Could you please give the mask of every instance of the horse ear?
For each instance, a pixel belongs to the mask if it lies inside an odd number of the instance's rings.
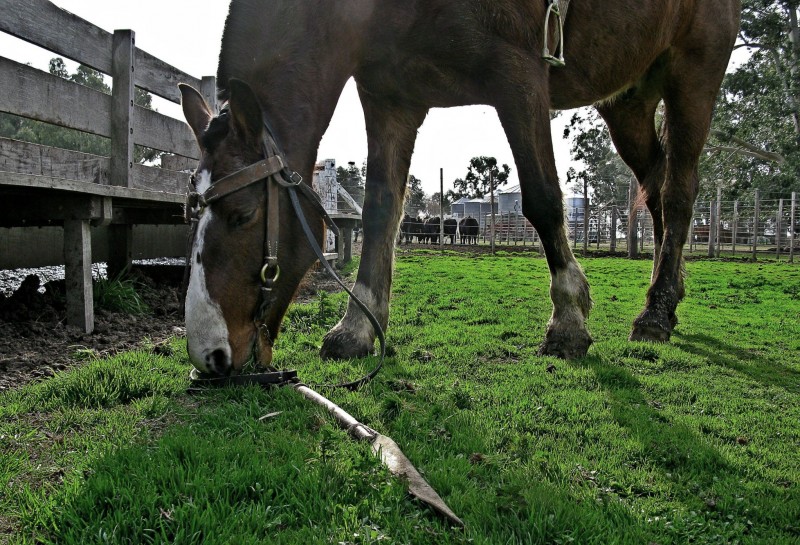
[[[255,94],[249,85],[241,80],[233,78],[229,80],[230,99],[229,104],[232,120],[236,131],[248,141],[260,146],[263,139],[264,129],[264,124],[261,106]]]
[[[201,94],[191,86],[181,83],[179,87],[181,94],[181,105],[187,122],[190,126],[199,144],[202,136],[204,134],[213,115]]]

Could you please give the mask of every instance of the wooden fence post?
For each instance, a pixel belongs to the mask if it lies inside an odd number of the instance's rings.
[[[637,205],[638,189],[637,181],[632,176],[630,180],[629,193],[628,233],[628,258],[636,258],[639,252],[638,245],[638,231],[637,227],[638,219]]]
[[[734,256],[736,253],[736,245],[738,233],[738,206],[739,202],[737,199],[734,203],[733,213],[732,230],[732,237],[731,241],[732,245],[732,252]]]
[[[69,219],[64,221],[64,251],[67,324],[78,328],[85,333],[91,333],[94,328],[94,315],[93,302],[91,244],[90,221],[86,219]]]
[[[610,252],[616,252],[616,242],[617,220],[617,207],[615,203],[612,207],[612,211],[610,241]]]
[[[797,228],[796,217],[797,212],[796,205],[796,192],[791,192],[791,204],[790,209],[791,213],[790,222],[790,241],[789,262],[793,263],[794,254],[795,238],[795,232]]]
[[[760,206],[760,197],[759,190],[755,188],[754,199],[754,208],[753,231],[752,259],[753,261],[757,260],[758,229],[759,222]]]
[[[720,185],[717,188],[716,215],[716,251],[715,256],[720,257],[722,242],[722,190]]]
[[[709,214],[708,237],[708,242],[707,257],[715,257],[715,243],[717,227],[717,208],[714,201],[709,201]]]
[[[495,204],[495,196],[494,177],[492,172],[490,170],[490,192],[491,214],[491,239],[490,243],[491,249],[491,255],[495,256],[495,233],[496,227]]]
[[[584,177],[583,192],[583,255],[588,256],[588,248],[589,240],[588,242],[589,224],[589,213],[588,190],[588,180]]]
[[[201,87],[200,92],[215,114],[217,111],[216,84],[216,78],[213,76],[204,76],[201,80]]]
[[[783,224],[783,219],[784,199],[780,198],[779,201],[778,209],[776,217],[776,234],[775,238],[776,244],[776,259],[780,260],[781,248],[781,239]]]
[[[113,35],[112,70],[113,85],[112,92],[111,125],[111,156],[110,163],[111,185],[126,187],[132,187],[132,177],[134,158],[134,108],[135,88],[134,83],[135,61],[135,33],[130,30],[116,30]]]
[[[111,129],[110,182],[114,186],[133,187],[134,145],[135,77],[135,33],[131,30],[116,30],[113,35],[112,70],[113,85],[112,90]],[[132,225],[113,225],[109,227],[108,250],[109,257],[107,275],[112,279],[132,265]]]

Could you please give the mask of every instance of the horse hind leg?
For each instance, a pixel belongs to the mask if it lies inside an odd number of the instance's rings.
[[[651,283],[656,278],[664,234],[664,227],[662,203],[662,192],[666,175],[666,154],[661,140],[657,135],[654,120],[656,109],[661,99],[661,92],[643,80],[638,88],[609,104],[602,104],[597,106],[598,111],[606,122],[612,139],[619,155],[631,169],[639,183],[644,201],[652,218],[655,248]],[[656,328],[650,331],[652,340],[667,341],[670,332],[678,322],[673,310],[669,317],[669,326],[667,330]],[[682,297],[682,277],[679,277],[679,291]]]
[[[677,321],[675,311],[684,294],[683,247],[687,239],[694,203],[699,189],[698,164],[710,127],[712,110],[727,61],[727,54],[724,59],[716,58],[713,64],[704,63],[690,51],[675,51],[670,59],[669,74],[664,83],[664,100],[665,112],[662,139],[667,159],[663,186],[660,192],[660,214],[663,227],[660,250],[657,254],[644,309],[634,321],[630,339],[662,342],[668,340]]]
[[[372,312],[383,329],[387,328],[389,313],[389,303],[394,255],[394,243],[402,211],[406,181],[417,131],[427,113],[426,109],[382,108],[363,92],[361,98],[365,116],[368,140],[367,176],[362,219],[363,231],[361,260],[353,292]],[[367,318],[351,299],[345,315],[324,337],[321,353],[322,358],[345,359],[364,356],[373,352],[376,334]]]

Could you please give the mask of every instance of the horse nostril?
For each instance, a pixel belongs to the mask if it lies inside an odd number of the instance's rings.
[[[229,361],[226,352],[222,349],[216,349],[209,353],[205,357],[208,368],[214,370],[220,374],[226,373],[229,369]]]

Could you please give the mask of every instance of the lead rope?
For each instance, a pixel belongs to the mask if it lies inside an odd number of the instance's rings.
[[[350,390],[356,390],[373,379],[378,373],[383,365],[385,357],[385,335],[381,326],[378,321],[368,308],[339,277],[325,258],[322,251],[313,234],[302,211],[296,191],[296,185],[288,188],[291,202],[308,241],[320,262],[328,273],[345,291],[365,315],[373,328],[380,344],[380,358],[378,364],[369,373],[354,381],[335,384],[312,384],[316,387],[331,388],[342,388]]]

